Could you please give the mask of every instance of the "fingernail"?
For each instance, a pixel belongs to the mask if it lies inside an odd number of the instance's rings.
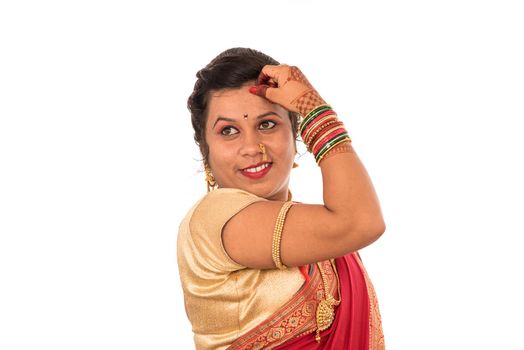
[[[249,92],[256,95],[257,93],[257,88],[256,86],[252,86],[249,88]]]

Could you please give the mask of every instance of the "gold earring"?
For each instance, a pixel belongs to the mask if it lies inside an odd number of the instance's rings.
[[[267,161],[268,159],[267,157],[265,145],[264,146],[261,142],[259,145],[259,146],[263,154],[262,161]]]
[[[213,191],[216,185],[216,181],[214,177],[211,172],[211,170],[207,162],[205,162],[204,165],[205,169],[205,173],[206,177],[205,179],[207,186],[207,192],[210,192],[213,188]]]
[[[290,190],[289,189],[288,187],[288,194],[287,201],[291,201],[292,199],[292,194]]]
[[[294,162],[292,168],[296,168],[300,165],[298,163]],[[296,145],[295,147],[295,154],[298,154],[298,151],[296,149]]]

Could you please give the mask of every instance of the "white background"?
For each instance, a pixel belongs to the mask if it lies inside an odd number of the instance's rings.
[[[241,1],[196,1],[191,4],[171,1],[2,1],[0,11],[0,349],[193,349],[191,329],[185,315],[176,262],[177,227],[191,205],[206,192],[186,102],[195,81],[195,73],[220,52],[235,45],[259,49],[283,63],[298,65],[344,122],[379,194],[387,228],[385,235],[360,252],[378,293],[387,349],[523,349],[521,336],[523,307],[522,266],[523,161],[524,73],[524,13],[518,1]],[[306,153],[296,161],[301,165],[292,172],[291,189],[296,201],[322,203],[321,176],[312,156]]]

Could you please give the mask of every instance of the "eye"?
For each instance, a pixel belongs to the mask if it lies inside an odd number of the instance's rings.
[[[264,120],[264,121],[259,124],[262,125],[266,124],[267,126],[267,123],[271,123],[274,125],[272,126],[267,128],[263,127],[262,129],[271,129],[275,127],[276,123],[270,120]]]
[[[229,132],[224,133],[225,130],[234,130],[232,129],[236,130],[237,129],[231,126],[227,126],[223,128],[220,132],[222,135],[227,136],[233,135],[237,133],[233,133]]]

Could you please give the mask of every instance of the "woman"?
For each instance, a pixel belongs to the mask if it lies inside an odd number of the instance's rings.
[[[179,227],[178,246],[178,261],[187,315],[192,325],[196,349],[384,349],[384,343],[377,300],[372,286],[357,251],[375,241],[386,230],[376,193],[365,169],[352,147],[350,137],[334,111],[320,96],[297,67],[280,64],[269,56],[252,49],[235,48],[223,52],[197,73],[197,81],[188,102],[197,143],[203,156],[208,193],[191,208]],[[324,205],[293,202],[288,186],[291,169],[295,167],[296,141],[298,133],[314,156],[323,176]]]

